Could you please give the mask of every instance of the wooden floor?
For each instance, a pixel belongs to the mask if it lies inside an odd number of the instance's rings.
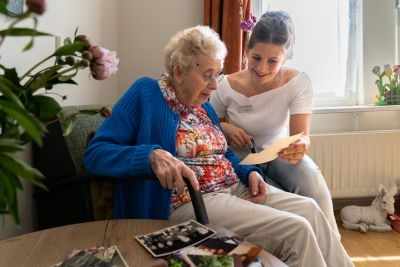
[[[342,234],[342,242],[348,253],[352,259],[356,267],[400,267],[400,233],[394,231],[386,233],[381,233],[373,232],[363,233],[346,230],[342,228],[340,230]]]

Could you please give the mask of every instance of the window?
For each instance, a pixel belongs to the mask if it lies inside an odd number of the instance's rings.
[[[371,72],[374,65],[394,64],[397,60],[396,41],[397,32],[394,0],[384,0],[380,1],[370,0],[302,0],[298,1],[286,0],[253,0],[253,12],[258,18],[267,10],[283,10],[289,13],[295,24],[296,39],[293,59],[287,62],[287,65],[307,73],[312,80],[314,91],[314,106],[335,106],[373,104],[376,91],[374,83],[375,79]]]

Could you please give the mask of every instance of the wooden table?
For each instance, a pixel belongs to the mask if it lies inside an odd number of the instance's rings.
[[[97,246],[104,246],[117,245],[120,251],[130,266],[149,266],[153,260],[151,256],[134,240],[134,235],[151,232],[173,224],[167,221],[147,220],[110,220],[108,221],[100,221],[64,226],[31,233],[6,240],[0,241],[0,266],[41,267],[48,267],[60,261],[70,252],[74,249],[82,249]]]
[[[99,221],[70,225],[31,233],[0,241],[0,266],[37,267],[49,267],[65,258],[73,249],[83,249],[95,246],[104,246],[117,245],[122,254],[130,267],[141,266],[151,266],[155,259],[134,240],[134,235],[148,233],[175,224],[169,221],[128,219],[130,220],[117,220]],[[271,257],[271,263],[278,263],[269,266],[286,266],[276,262],[276,258]]]

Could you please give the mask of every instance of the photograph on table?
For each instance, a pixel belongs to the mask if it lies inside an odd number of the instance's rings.
[[[84,249],[74,250],[67,256],[65,260],[52,266],[53,267],[128,267],[128,265],[124,259],[122,255],[116,246],[111,246],[107,248],[103,247],[95,247]]]
[[[153,232],[148,234],[135,236],[135,238],[152,256],[156,257],[160,257],[165,256],[178,251],[184,248],[198,244],[215,235],[215,231],[193,220],[190,220],[185,222]]]

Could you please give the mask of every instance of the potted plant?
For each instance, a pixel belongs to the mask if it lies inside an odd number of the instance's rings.
[[[63,101],[66,97],[50,92],[57,84],[67,84],[76,85],[74,78],[82,69],[89,69],[93,78],[100,80],[106,79],[116,72],[119,61],[115,53],[93,43],[84,35],[78,35],[77,30],[72,38],[66,38],[61,46],[42,60],[35,64],[21,75],[15,68],[6,66],[0,63],[0,214],[9,214],[14,218],[15,222],[19,223],[17,191],[22,190],[22,178],[38,186],[44,187],[42,182],[43,176],[40,172],[17,158],[16,153],[22,150],[25,144],[32,142],[41,145],[48,124],[58,120],[63,124],[66,135],[70,132],[78,113],[70,114],[66,117],[61,111],[61,105],[53,98],[59,96]],[[52,34],[38,31],[36,27],[38,21],[37,16],[43,14],[46,9],[46,0],[26,0],[26,10],[20,14],[14,14],[7,9],[8,0],[0,0],[0,13],[9,18],[8,28],[0,29],[0,45],[8,38],[24,36],[31,38],[23,50],[28,50],[33,47],[35,37],[41,37],[52,36]],[[33,20],[33,27],[19,27],[20,21]],[[81,110],[80,113],[95,114],[101,110]]]
[[[375,66],[372,71],[378,78],[375,82],[378,88],[378,94],[376,97],[376,105],[396,105],[400,104],[400,65],[392,65],[386,64],[382,70],[379,66]]]

